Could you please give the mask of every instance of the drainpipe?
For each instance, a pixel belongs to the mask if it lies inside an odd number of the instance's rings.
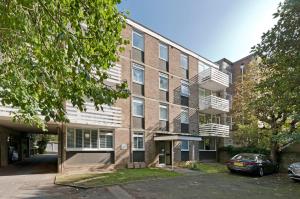
[[[130,112],[129,110],[130,114],[129,113],[130,118],[129,135],[130,135],[129,144],[130,158],[130,162],[133,163],[133,158],[132,141],[132,128],[133,124],[132,115],[132,98],[131,94],[129,98],[130,100]],[[130,87],[132,90],[132,50],[130,50],[130,67],[129,65],[130,71],[130,75],[129,79],[130,83]]]

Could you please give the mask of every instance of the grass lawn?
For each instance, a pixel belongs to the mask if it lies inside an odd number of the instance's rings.
[[[220,173],[227,172],[228,170],[226,166],[226,165],[218,163],[206,163],[198,162],[194,163],[189,162],[185,163],[180,164],[180,167],[192,169],[190,170],[198,170],[204,173]]]
[[[139,180],[152,179],[163,178],[174,177],[183,175],[178,173],[157,168],[145,168],[141,169],[121,169],[111,173],[99,174],[86,174],[62,175],[56,177],[56,184],[69,185],[87,187],[94,187],[107,185],[120,184]]]

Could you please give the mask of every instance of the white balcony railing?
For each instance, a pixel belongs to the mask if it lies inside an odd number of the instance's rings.
[[[199,107],[200,111],[205,112],[203,113],[213,114],[217,114],[229,112],[229,100],[218,97],[211,95],[199,99]]]
[[[0,117],[12,117],[13,112],[17,112],[18,110],[19,109],[13,108],[10,106],[4,106],[0,105]]]
[[[200,136],[208,136],[225,137],[229,137],[229,126],[220,124],[212,123],[206,123],[208,124],[203,124],[199,125],[199,132]]]
[[[218,91],[226,89],[228,86],[229,88],[229,75],[219,70],[212,67],[209,68],[199,73],[199,83],[203,88],[214,91]]]
[[[71,103],[67,103],[66,106],[67,116],[70,121],[70,124],[92,125],[103,127],[115,127],[113,128],[121,127],[122,117],[122,113],[121,108],[108,106],[107,105],[103,105],[103,112],[101,109],[98,111],[95,109],[94,104],[90,102],[86,102],[85,104],[86,110],[85,112],[80,112],[77,108],[73,107]]]

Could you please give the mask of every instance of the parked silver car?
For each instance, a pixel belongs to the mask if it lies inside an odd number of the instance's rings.
[[[288,171],[288,176],[292,179],[296,181],[300,181],[300,162],[296,162],[298,163],[294,163],[290,165],[289,164]]]

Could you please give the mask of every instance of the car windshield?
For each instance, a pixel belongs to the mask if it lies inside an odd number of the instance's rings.
[[[253,154],[239,154],[235,156],[231,159],[237,160],[241,160],[256,161],[257,160],[257,156]]]

